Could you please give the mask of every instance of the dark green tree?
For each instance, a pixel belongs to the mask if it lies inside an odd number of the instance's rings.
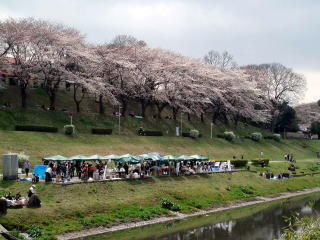
[[[320,139],[320,122],[316,121],[314,122],[312,122],[310,130],[311,130],[311,133],[316,134],[318,135],[318,139]]]
[[[276,118],[275,119],[276,132],[284,132],[288,131],[295,132],[299,130],[298,123],[295,110],[290,105],[289,107],[288,102],[284,102],[278,106],[278,110],[279,112]]]

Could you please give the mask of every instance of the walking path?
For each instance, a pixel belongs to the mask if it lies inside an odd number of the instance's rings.
[[[204,211],[202,210],[194,213],[188,214],[177,213],[173,216],[168,216],[156,218],[151,220],[117,225],[112,227],[100,227],[71,232],[59,235],[57,237],[58,240],[70,240],[99,235],[113,232],[126,230],[145,226],[149,225],[165,223],[165,222],[179,220],[186,218],[204,215],[219,212],[248,206],[289,198],[317,192],[320,192],[320,187],[316,187],[316,188],[300,190],[295,192],[286,192],[275,195],[264,197],[256,197],[256,200],[249,201],[245,202],[245,200],[241,202],[235,203],[230,203],[228,206],[215,208],[210,210]]]

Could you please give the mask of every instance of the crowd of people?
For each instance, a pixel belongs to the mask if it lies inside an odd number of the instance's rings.
[[[233,168],[229,163],[229,165],[225,162],[219,163],[221,162],[208,161],[204,162],[198,161],[165,161],[161,163],[149,160],[145,160],[135,164],[131,164],[127,162],[121,163],[106,161],[78,161],[72,162],[68,161],[62,162],[51,161],[46,163],[48,167],[45,172],[45,182],[62,182],[71,181],[74,176],[83,181],[94,180],[100,180],[110,178],[143,178],[146,176],[162,176],[185,175],[190,175],[198,173],[207,173],[215,171],[226,170]]]

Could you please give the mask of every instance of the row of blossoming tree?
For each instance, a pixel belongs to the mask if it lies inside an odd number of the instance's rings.
[[[213,51],[209,52],[202,61],[157,48],[150,48],[143,42],[129,36],[118,36],[110,44],[95,45],[87,42],[85,36],[75,29],[46,21],[31,18],[23,19],[11,19],[0,22],[0,61],[9,56],[14,58],[13,71],[17,78],[19,87],[22,107],[27,107],[28,89],[32,78],[36,77],[43,80],[45,89],[49,97],[51,110],[55,109],[57,92],[61,81],[71,81],[72,85],[76,107],[79,113],[82,99],[87,94],[98,97],[100,114],[104,114],[106,104],[116,106],[121,105],[124,117],[129,102],[134,101],[140,105],[142,117],[146,115],[146,108],[151,105],[156,106],[158,119],[164,109],[169,107],[175,120],[179,111],[195,115],[202,119],[207,115],[214,121],[219,118],[262,123],[270,121],[275,101],[279,101],[300,92],[305,83],[303,76],[299,75],[281,65],[252,65],[244,67],[237,67],[228,53],[219,54]],[[282,66],[281,72],[276,72]],[[276,96],[271,95],[276,91]]]

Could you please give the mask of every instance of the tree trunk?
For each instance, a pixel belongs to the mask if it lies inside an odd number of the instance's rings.
[[[191,119],[190,113],[187,113],[187,118],[190,123]]]
[[[105,111],[103,103],[103,96],[101,95],[99,95],[99,114],[101,115],[105,115]]]
[[[217,123],[218,115],[217,111],[215,111],[212,116],[212,121],[215,125]]]
[[[51,91],[49,98],[50,102],[50,108],[48,108],[52,111],[56,110],[55,109],[56,98],[56,94],[55,91]]]
[[[179,109],[178,108],[176,109],[177,108],[172,108],[173,119],[176,120],[177,120],[177,114]]]
[[[165,104],[156,104],[158,103],[154,104],[157,106],[157,110],[158,110],[157,114],[157,118],[159,119],[163,119],[162,118],[161,114],[164,108],[165,108]]]
[[[21,104],[22,108],[26,109],[27,107],[27,94],[26,87],[22,87],[21,85],[20,90],[21,100]]]
[[[78,101],[77,96],[77,91],[79,88],[79,84],[77,87],[74,83],[74,96],[73,94],[74,101],[76,105],[76,110],[78,114],[80,111],[80,105],[84,97],[85,93],[86,92],[82,92],[82,95]]]
[[[121,100],[122,103],[121,116],[124,117],[126,116],[127,105],[128,105],[127,101],[123,100]]]
[[[146,118],[146,113],[145,115],[146,111],[147,105],[145,101],[143,99],[141,102],[141,116],[145,118]]]
[[[224,123],[227,124],[229,123],[227,116],[227,114],[225,113],[221,113],[221,114],[223,118]]]
[[[204,123],[204,116],[202,112],[200,115],[201,122]]]
[[[76,112],[79,113],[80,113],[80,102],[77,101],[76,104]]]

